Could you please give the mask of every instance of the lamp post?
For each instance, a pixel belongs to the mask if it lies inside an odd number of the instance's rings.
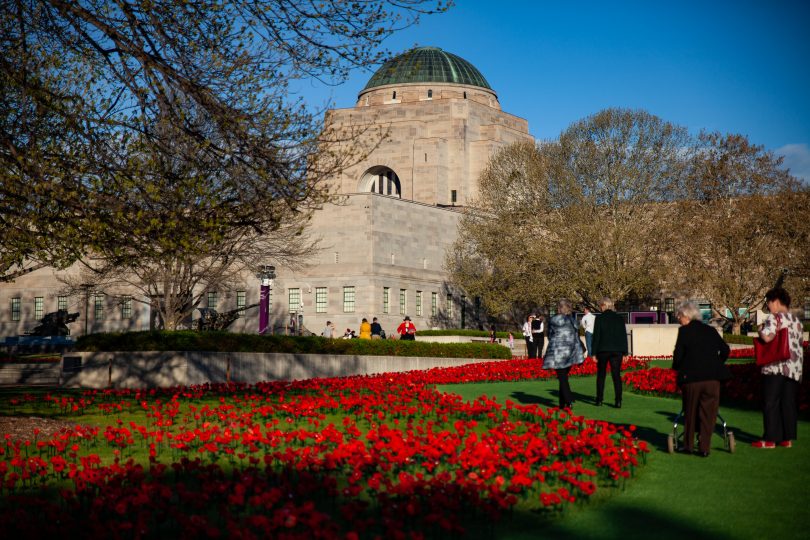
[[[262,265],[256,275],[261,280],[260,293],[259,318],[259,325],[258,334],[266,334],[269,322],[269,305],[270,293],[272,289],[273,279],[276,277],[275,272],[275,267],[271,265]]]

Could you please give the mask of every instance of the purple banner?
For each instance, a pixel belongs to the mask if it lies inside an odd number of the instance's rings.
[[[269,285],[261,285],[260,293],[259,316],[259,325],[258,334],[264,334],[267,332],[269,321],[269,295],[270,289]]]

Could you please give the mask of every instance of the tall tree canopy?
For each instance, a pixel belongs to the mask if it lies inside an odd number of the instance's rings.
[[[376,47],[391,33],[416,21],[421,14],[445,10],[446,2],[427,0],[324,2],[313,0],[78,0],[10,0],[0,5],[0,225],[0,279],[8,280],[48,263],[62,268],[86,252],[102,250],[124,264],[132,252],[127,243],[131,229],[153,235],[161,253],[186,248],[190,240],[177,234],[177,227],[193,231],[198,242],[210,235],[218,242],[231,227],[251,229],[258,235],[275,229],[289,212],[305,212],[325,198],[322,180],[354,158],[328,151],[337,133],[318,124],[315,113],[290,96],[289,83],[297,79],[316,77],[328,82],[341,82],[351,68],[376,63],[385,53]],[[188,203],[185,215],[161,213],[161,200],[182,198]]]
[[[780,159],[739,135],[703,134],[692,138],[684,129],[643,111],[608,109],[573,124],[556,141],[537,146],[524,143],[506,147],[492,157],[480,180],[480,193],[462,219],[458,240],[446,261],[453,280],[473,296],[479,296],[492,314],[515,314],[512,308],[548,304],[562,295],[592,307],[603,294],[618,300],[663,294],[687,295],[711,301],[717,314],[731,318],[738,326],[746,309],[759,307],[764,292],[785,268],[799,294],[806,294],[808,278],[808,189],[783,169]]]
[[[480,181],[481,191],[464,218],[455,251],[447,260],[454,279],[471,293],[482,297],[489,308],[500,314],[508,302],[543,304],[564,295],[592,306],[603,295],[621,299],[632,293],[643,294],[653,290],[661,273],[656,255],[672,231],[666,218],[673,195],[683,174],[683,153],[689,139],[685,130],[643,111],[607,109],[572,125],[554,142],[536,147],[528,143],[506,148],[492,158]],[[486,283],[489,288],[507,297],[497,301],[475,282]]]
[[[762,307],[765,292],[772,286],[783,272],[793,276],[794,292],[800,295],[806,292],[806,279],[800,279],[808,267],[809,251],[807,190],[782,167],[782,159],[741,135],[703,132],[697,138],[697,151],[692,154],[691,170],[686,186],[686,195],[679,205],[677,226],[683,240],[672,245],[673,254],[670,267],[680,288],[693,291],[712,304],[716,315],[728,319],[736,331],[750,312]]]

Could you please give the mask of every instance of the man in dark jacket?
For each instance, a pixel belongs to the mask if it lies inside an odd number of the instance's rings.
[[[609,298],[602,298],[598,304],[602,313],[595,319],[592,341],[592,353],[597,357],[597,374],[596,405],[600,407],[603,403],[607,364],[610,364],[614,390],[615,406],[620,409],[622,403],[621,361],[624,355],[628,354],[627,337],[624,317],[615,312],[613,301]]]
[[[725,363],[730,351],[729,347],[720,336],[716,329],[701,322],[699,308],[693,303],[686,302],[677,308],[675,315],[681,325],[675,346],[672,366],[678,373],[677,381],[683,393],[684,437],[683,452],[691,453],[693,449],[695,430],[699,430],[699,456],[708,457],[712,433],[715,425],[720,396],[720,381],[730,378],[730,373]]]

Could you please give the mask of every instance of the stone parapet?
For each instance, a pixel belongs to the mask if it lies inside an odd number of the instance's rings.
[[[65,387],[86,388],[136,388],[167,387],[232,382],[253,384],[262,381],[282,380],[286,381],[325,377],[336,377],[422,370],[438,367],[451,367],[480,362],[488,362],[492,359],[403,357],[399,356],[367,356],[272,353],[165,352],[145,351],[141,352],[80,352],[67,354],[63,357],[61,385]]]

